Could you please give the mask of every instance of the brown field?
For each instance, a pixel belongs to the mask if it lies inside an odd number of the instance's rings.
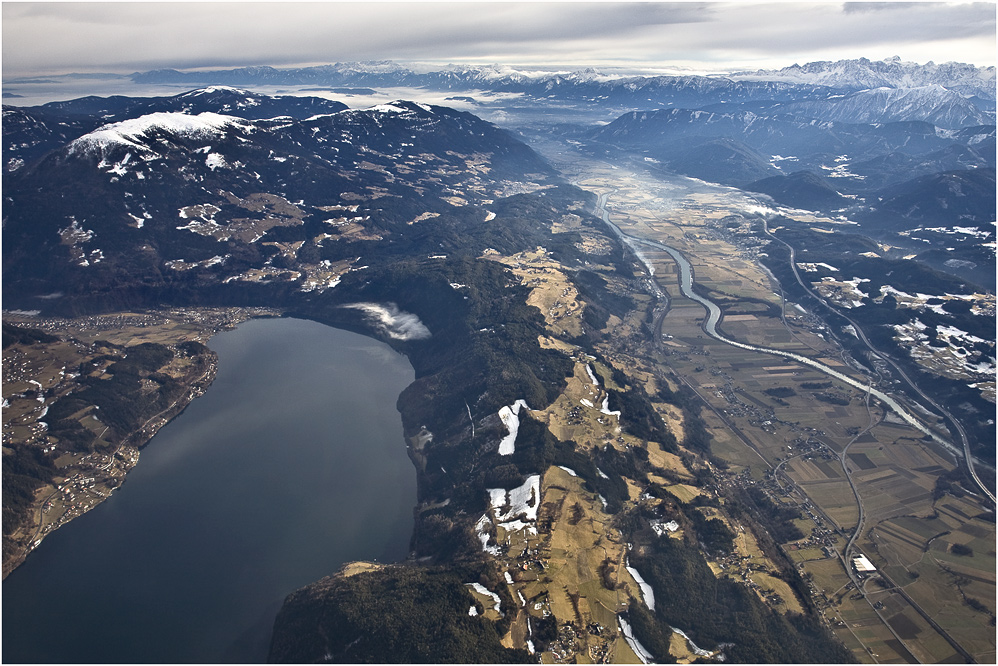
[[[531,252],[525,252],[498,260],[508,266],[524,285],[533,288],[526,302],[538,308],[544,317],[548,329],[556,336],[576,337],[582,333],[581,315],[584,307],[577,290],[565,274],[560,264],[548,258],[545,252],[540,249]]]
[[[675,266],[666,253],[643,247],[641,255],[654,263],[657,281],[673,298],[661,331],[671,337],[659,344],[660,360],[667,381],[688,383],[710,407],[701,413],[712,434],[712,453],[726,461],[734,474],[749,469],[755,482],[765,482],[766,472],[791,455],[779,485],[799,503],[812,501],[819,520],[831,519],[829,542],[840,550],[859,519],[857,502],[838,457],[848,443],[883,416],[877,404],[868,411],[862,394],[815,370],[766,355],[734,348],[706,337],[699,328],[704,309],[678,295]],[[971,518],[984,509],[969,499],[958,505],[951,496],[933,504],[931,495],[937,476],[953,467],[953,460],[921,442],[921,434],[906,425],[885,421],[851,443],[845,458],[866,514],[857,546],[877,562],[914,558],[921,577],[904,585],[915,601],[931,612],[939,606],[977,629],[990,616],[970,608],[952,583],[959,575],[967,596],[980,599],[994,612],[994,524],[989,530]],[[817,328],[815,320],[788,304],[786,321],[764,316],[754,304],[733,300],[746,295],[779,305],[778,288],[740,248],[720,238],[712,224],[726,215],[737,213],[722,195],[693,195],[664,213],[659,208],[668,196],[658,194],[656,182],[640,177],[595,173],[580,181],[584,188],[612,192],[607,207],[612,220],[626,233],[653,238],[687,251],[698,281],[718,295],[732,296],[720,328],[739,341],[803,353],[857,378],[863,375],[839,356],[841,350]],[[850,592],[829,609],[830,619],[841,611],[849,625],[835,628],[861,661],[907,661],[914,654],[945,660],[948,643],[909,606],[883,619],[866,599],[850,600]],[[826,559],[820,548],[810,547],[788,552],[827,594],[835,595],[850,581],[839,559]],[[927,553],[911,543],[912,535],[896,523],[908,514],[925,517],[935,512],[951,526],[951,535],[935,541]],[[816,401],[817,390],[802,387],[807,383],[830,383],[829,392],[849,399],[847,406]],[[977,634],[982,645],[972,651],[979,661],[994,661],[994,629]],[[779,402],[763,391],[785,385],[797,392]],[[905,618],[920,629],[913,638],[897,638],[887,620],[909,633],[913,633]],[[965,543],[975,551],[972,557],[952,555],[951,543]],[[809,460],[796,457],[803,440],[818,453]],[[806,536],[816,523],[800,521]],[[954,567],[970,564],[975,568],[967,573]],[[932,591],[941,600],[931,601],[923,589]],[[889,556],[877,554],[874,541]],[[975,640],[960,638],[969,648]]]

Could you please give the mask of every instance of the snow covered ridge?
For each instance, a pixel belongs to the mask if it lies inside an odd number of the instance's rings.
[[[114,147],[133,148],[141,152],[154,152],[145,144],[154,132],[162,132],[182,137],[207,140],[221,137],[227,129],[233,127],[252,128],[253,122],[236,117],[207,112],[196,115],[170,112],[156,112],[139,117],[103,126],[69,143],[69,154],[83,153],[88,154],[103,153]]]
[[[951,89],[958,89],[979,94],[993,100],[996,76],[994,67],[977,67],[973,65],[951,62],[937,64],[931,61],[925,64],[903,61],[897,56],[879,61],[864,59],[810,62],[804,65],[794,65],[778,70],[758,70],[754,72],[737,72],[730,75],[731,79],[781,81],[838,87],[867,88],[883,87],[908,88],[939,84]]]

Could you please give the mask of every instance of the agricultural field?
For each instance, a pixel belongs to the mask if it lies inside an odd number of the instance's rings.
[[[711,433],[711,453],[739,478],[764,487],[771,497],[800,510],[802,519],[794,521],[807,538],[781,546],[811,586],[814,600],[831,627],[861,662],[963,661],[968,656],[982,663],[995,661],[995,513],[958,485],[946,481],[957,467],[955,456],[891,413],[885,405],[817,370],[787,359],[732,347],[705,335],[700,326],[705,314],[702,306],[679,295],[676,264],[666,252],[642,245],[636,250],[653,268],[657,286],[669,297],[669,308],[656,332],[655,351],[663,381],[687,384],[704,402],[703,419]],[[596,192],[612,192],[606,206],[611,220],[625,233],[666,243],[684,252],[709,298],[719,304],[724,314],[718,328],[731,338],[753,345],[794,352],[819,361],[863,382],[872,381],[864,368],[841,349],[818,318],[783,298],[778,284],[754,260],[757,250],[745,239],[732,241],[717,230],[721,220],[733,227],[745,200],[710,194],[670,202],[664,186],[656,193],[654,181],[634,175],[633,188],[621,187],[618,175],[591,174],[581,185]],[[863,579],[863,590],[856,589],[843,554],[851,535],[857,534],[850,554],[866,554],[879,571]],[[947,436],[934,419],[924,424]]]

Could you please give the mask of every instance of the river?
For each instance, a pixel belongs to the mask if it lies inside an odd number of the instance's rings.
[[[335,572],[343,562],[356,559],[400,560],[406,557],[416,496],[415,472],[406,452],[396,401],[401,390],[414,380],[414,370],[405,358],[376,340],[301,319],[258,319],[213,337],[209,346],[219,354],[219,370],[212,387],[152,439],[124,485],[100,506],[49,536],[3,584],[3,662],[110,663],[263,662],[266,658],[273,621],[283,598],[297,588]]]
[[[694,278],[692,266],[679,250],[657,241],[625,234],[611,221],[605,206],[609,194],[601,194],[598,199],[596,212],[616,235],[633,249],[650,273],[654,274],[654,267],[642,257],[635,245],[642,244],[665,251],[675,260],[679,269],[678,284],[683,296],[703,306],[707,315],[702,325],[704,332],[711,337],[726,344],[744,349],[788,358],[809,366],[855,388],[866,392],[880,400],[911,426],[930,437],[945,449],[956,456],[960,456],[960,450],[950,442],[928,428],[891,396],[875,388],[870,384],[857,380],[813,359],[791,352],[741,343],[722,335],[717,329],[721,316],[720,308],[714,303],[693,291]],[[993,500],[991,492],[978,481],[978,486]]]

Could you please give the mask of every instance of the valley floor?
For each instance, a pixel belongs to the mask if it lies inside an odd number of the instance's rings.
[[[660,299],[652,337],[638,321],[611,320],[601,353],[628,376],[652,387],[683,382],[704,401],[713,455],[728,465],[724,471],[712,466],[713,482],[690,491],[726,497],[732,488],[760,488],[781,505],[801,510],[797,523],[806,537],[776,545],[798,570],[825,622],[861,662],[994,661],[995,529],[991,508],[983,498],[939,481],[959,464],[952,455],[864,393],[802,364],[729,346],[707,336],[700,328],[705,309],[679,294],[675,261],[664,252],[642,247],[644,263],[654,269],[654,283],[669,299]],[[784,299],[778,283],[757,263],[758,245],[749,235],[730,231],[744,214],[758,213],[758,204],[739,191],[693,182],[685,191],[679,182],[661,182],[623,164],[606,164],[549,145],[548,156],[583,189],[610,195],[607,207],[612,221],[628,235],[652,239],[680,249],[694,267],[696,281],[727,301],[721,326],[726,336],[748,344],[794,352],[817,360],[864,383],[876,381],[838,345],[818,318]],[[772,581],[773,561],[756,560],[750,531],[743,552],[710,564],[718,575],[735,575],[768,599],[792,607],[798,601]],[[909,406],[926,427],[946,438],[949,434],[936,419]],[[852,559],[863,554],[876,566],[876,573],[857,572]],[[667,405],[655,405],[671,428],[679,424]],[[634,501],[645,501],[636,488]]]

